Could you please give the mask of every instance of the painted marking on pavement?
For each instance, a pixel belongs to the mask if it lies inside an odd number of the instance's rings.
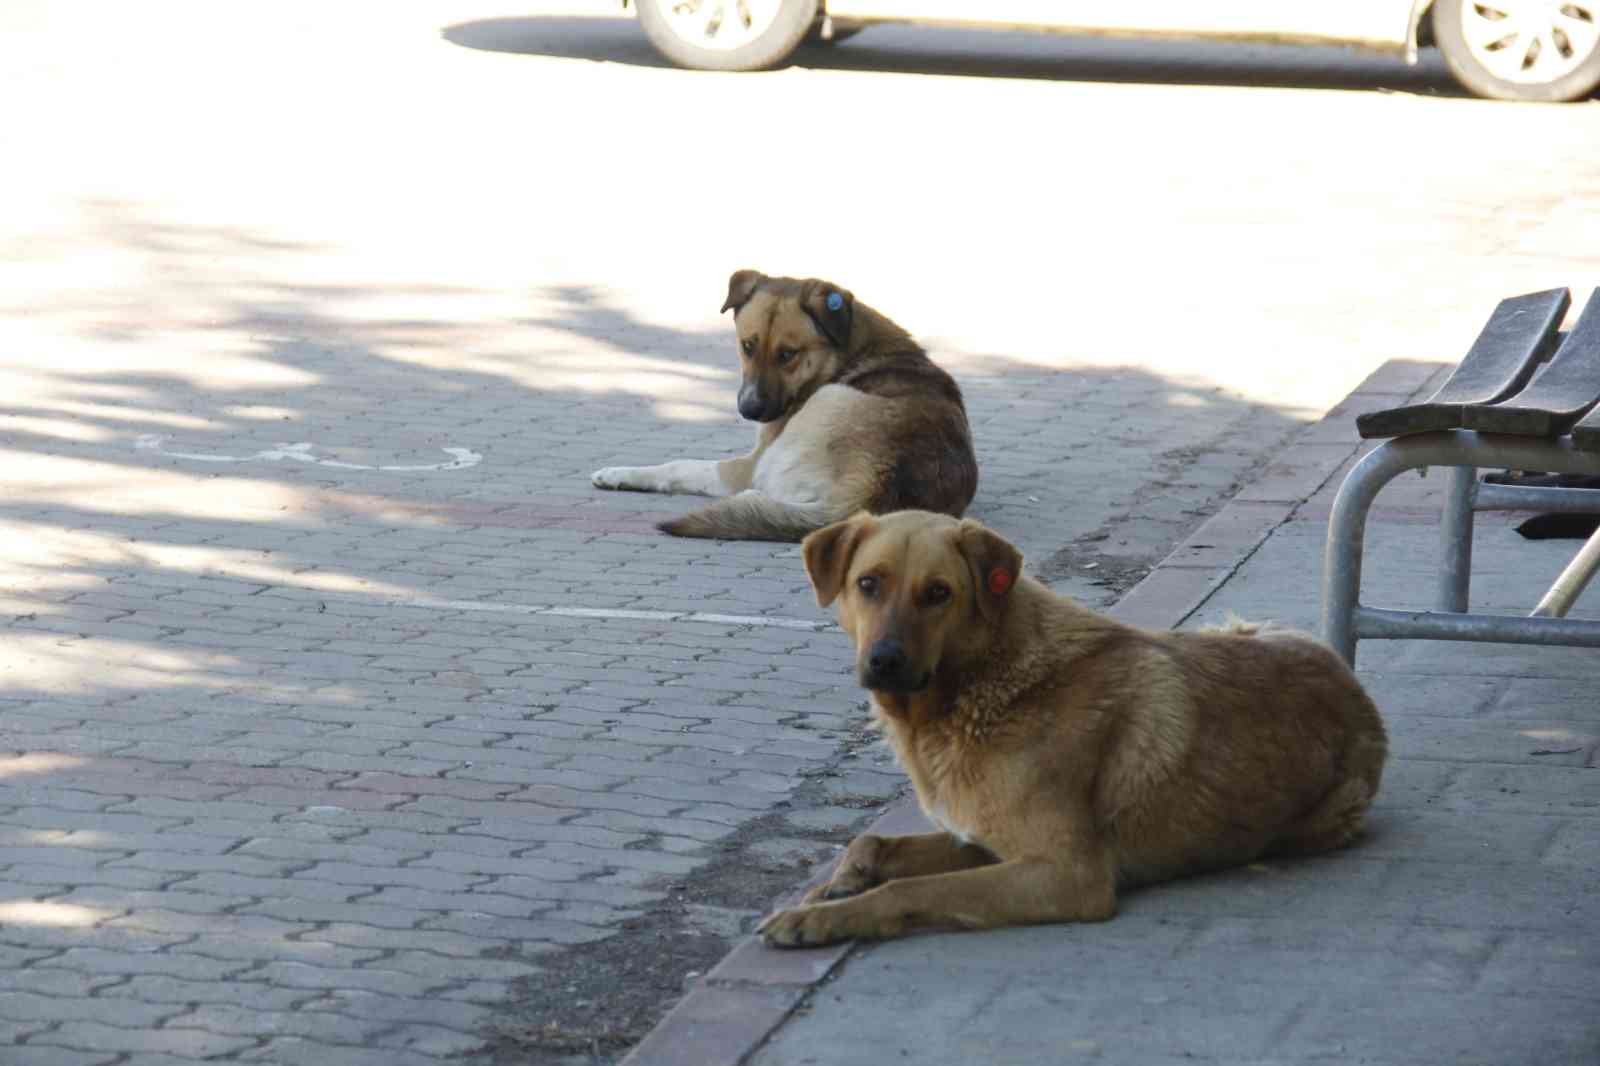
[[[421,598],[384,601],[387,606],[419,606],[450,610],[504,612],[563,617],[593,618],[599,620],[636,620],[672,623],[698,623],[792,629],[814,632],[838,628],[834,623],[781,617],[735,615],[704,612],[678,612],[615,608],[587,608],[538,605],[497,604],[474,601],[452,601]]]
[[[331,592],[304,585],[275,585],[270,588],[312,593],[317,599],[327,602],[366,604],[418,609],[589,618],[604,620],[654,621],[666,623],[698,623],[798,630],[811,632],[834,631],[839,627],[831,621],[687,611],[666,611],[620,608],[589,608],[552,605],[453,600],[428,597],[374,597]]]
[[[169,434],[142,434],[136,440],[136,448],[169,457],[201,462],[222,463],[236,463],[256,460],[271,461],[290,460],[341,469],[398,472],[419,472],[463,469],[477,465],[484,456],[467,448],[446,447],[439,449],[454,457],[451,461],[431,464],[373,466],[346,462],[312,455],[310,450],[317,446],[312,442],[281,443],[272,448],[241,456],[209,453],[190,453],[165,450],[163,443],[171,438]]]

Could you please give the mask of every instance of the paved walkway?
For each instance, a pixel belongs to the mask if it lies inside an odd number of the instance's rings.
[[[0,1066],[170,1066],[199,1060],[423,1066],[496,1038],[506,1062],[565,1053],[523,1043],[533,994],[563,1004],[636,985],[639,959],[656,966],[640,1003],[669,1002],[768,898],[902,784],[858,735],[860,694],[787,546],[672,542],[649,527],[685,501],[594,492],[586,476],[599,465],[729,451],[750,434],[731,414],[736,368],[719,305],[728,271],[744,266],[832,276],[924,338],[967,390],[984,474],[974,511],[1023,544],[1036,571],[1089,602],[1111,603],[1279,452],[1286,438],[1390,355],[1457,353],[1501,295],[1586,277],[1600,230],[1599,107],[1512,109],[1456,96],[1435,56],[1421,69],[1335,50],[1206,47],[884,29],[771,76],[713,76],[664,68],[616,1],[259,0],[86,5],[10,0],[0,6],[0,96],[12,102],[0,143],[15,157],[0,204],[0,1038]],[[726,150],[775,114],[858,116],[829,130],[830,157],[916,160],[852,172],[848,206],[817,215],[814,167],[765,167],[752,214],[720,184],[642,195],[640,165]],[[1483,168],[1483,143],[1541,144],[1538,166]],[[636,1032],[590,1002],[611,1054]],[[1073,143],[1033,135],[1044,114],[1072,116]],[[1173,196],[1172,158],[1211,159]],[[1330,150],[1330,131],[1359,129],[1362,151]],[[1082,164],[1071,145],[1114,143],[1117,153]],[[1205,586],[1209,572],[1170,567],[1162,580]],[[716,116],[687,142],[684,117]]]
[[[393,358],[382,346],[309,340],[281,322],[255,340],[256,375],[235,380],[222,364],[68,362],[44,372],[23,345],[9,351],[12,466],[0,519],[0,717],[0,1041],[4,1066],[169,1066],[209,1057],[313,1066],[424,1064],[477,1048],[523,1020],[509,1003],[565,948],[619,935],[719,858],[740,826],[781,814],[784,848],[740,856],[786,884],[899,787],[899,775],[872,754],[856,755],[859,697],[791,546],[676,541],[651,527],[692,500],[595,491],[587,473],[609,463],[737,452],[751,431],[732,414],[726,335],[643,328],[575,300],[561,357],[602,361],[633,343],[685,380],[699,377],[706,410],[693,419],[664,418],[635,396],[510,386],[497,374]],[[963,375],[985,472],[975,512],[1013,534],[1068,587],[1103,602],[1148,568],[1273,453],[1296,424],[1270,407],[1144,373],[994,365]],[[713,935],[756,917],[760,896],[709,914],[692,910],[684,933]],[[1181,421],[1129,420],[1125,412],[1183,404]]]
[[[1393,754],[1365,841],[1349,852],[1297,862],[1273,862],[1132,893],[1112,923],[918,936],[887,944],[809,952],[775,952],[749,940],[701,983],[628,1062],[633,1065],[749,1063],[756,1066],[1093,1062],[1148,1066],[1183,1063],[1592,1064],[1600,1057],[1600,758],[1600,665],[1593,650],[1366,641],[1357,652],[1360,674],[1386,715]],[[1391,366],[1301,439],[1257,482],[1202,528],[1116,610],[1145,625],[1204,625],[1237,615],[1316,629],[1321,551],[1332,494],[1354,451],[1353,412],[1393,404],[1412,383],[1404,366]],[[1369,525],[1368,602],[1428,604],[1440,476],[1392,483]],[[1527,610],[1574,549],[1574,542],[1526,542],[1514,533],[1512,516],[1480,514],[1473,607]],[[884,816],[892,831],[908,831],[921,820],[908,801]],[[1593,597],[1573,615],[1600,618]]]

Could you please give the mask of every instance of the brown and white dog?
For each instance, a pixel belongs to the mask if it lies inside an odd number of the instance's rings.
[[[1145,632],[1088,609],[1022,575],[1018,549],[975,521],[919,512],[854,517],[811,534],[803,544],[804,563],[820,604],[836,604],[839,621],[855,643],[858,676],[928,818],[943,831],[903,837],[858,836],[829,880],[797,906],[769,916],[760,931],[773,946],[800,947],[855,937],[893,937],[922,926],[982,928],[1021,923],[1108,919],[1116,912],[1119,889],[1276,855],[1309,854],[1342,847],[1356,837],[1380,781],[1388,744],[1379,713],[1347,666],[1327,646],[1296,632],[1236,625],[1220,632]]]
[[[648,467],[608,467],[591,475],[596,487],[724,497],[698,511],[661,523],[659,528],[678,536],[793,541],[827,524],[863,510],[878,513],[913,507],[960,516],[976,493],[977,467],[960,388],[903,329],[838,286],[824,280],[769,277],[752,269],[733,273],[722,310],[734,310],[743,375],[737,406],[742,417],[761,424],[753,452],[729,460],[677,460]]]

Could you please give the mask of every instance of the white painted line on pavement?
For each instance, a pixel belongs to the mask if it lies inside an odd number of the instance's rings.
[[[475,601],[433,600],[421,598],[384,601],[395,606],[424,606],[450,610],[496,612],[601,619],[701,623],[818,631],[837,628],[830,622],[778,617],[738,615],[701,612],[677,612],[614,608],[591,608],[509,604]]]
[[[682,620],[713,623],[763,626],[812,630],[819,630],[837,628],[831,623],[796,619],[704,613],[697,612],[683,616]]]
[[[484,456],[467,448],[447,447],[439,449],[454,457],[450,462],[415,465],[387,465],[371,466],[315,457],[309,451],[317,445],[311,442],[282,443],[273,448],[242,456],[219,454],[177,452],[165,450],[162,445],[171,436],[162,434],[142,434],[137,439],[135,445],[138,450],[153,451],[163,456],[210,463],[234,463],[255,460],[278,461],[287,459],[341,469],[398,472],[419,472],[463,469],[477,465]]]
[[[546,608],[536,605],[531,605],[469,601],[442,600],[425,597],[414,598],[392,598],[380,600],[381,605],[451,610],[529,614],[541,613]],[[340,597],[347,602],[371,602],[370,598]]]
[[[454,611],[588,618],[608,620],[657,621],[667,623],[698,623],[769,628],[780,628],[817,632],[838,629],[831,621],[699,612],[681,612],[615,608],[591,608],[481,601],[448,600],[429,597],[397,597],[377,598],[350,594],[328,593],[308,586],[280,585],[275,587],[315,593],[323,601],[363,604],[377,603],[384,606]]]
[[[562,607],[545,607],[539,609],[536,613],[562,616],[671,621],[681,618],[681,613],[672,612],[626,609]]]

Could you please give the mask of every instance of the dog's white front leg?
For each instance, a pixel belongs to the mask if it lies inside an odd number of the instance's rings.
[[[729,494],[730,489],[723,481],[719,471],[719,462],[714,460],[678,460],[650,467],[608,467],[595,472],[592,476],[592,483],[599,488],[655,492],[720,496]]]

